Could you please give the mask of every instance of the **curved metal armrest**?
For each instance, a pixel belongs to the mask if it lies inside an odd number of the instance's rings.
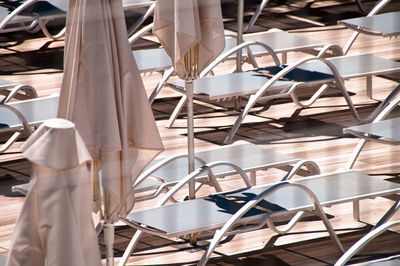
[[[5,108],[10,110],[17,116],[20,121],[22,125],[24,130],[30,134],[32,134],[32,130],[29,125],[25,118],[21,112],[15,108],[7,104],[0,104],[0,108]]]
[[[0,30],[4,29],[4,28],[12,19],[23,11],[29,6],[39,1],[37,0],[29,0],[20,5],[5,18],[1,21],[0,26]],[[34,23],[36,24],[37,22],[35,19]]]
[[[18,95],[21,90],[24,91],[25,94],[27,98],[31,99],[32,98],[37,98],[38,96],[37,92],[36,91],[32,86],[24,84],[20,84],[22,85],[18,85],[12,89],[10,93],[0,102],[0,104],[4,104],[8,102],[17,95]]]
[[[18,139],[21,135],[22,131],[28,132],[29,136],[30,135],[32,134],[32,130],[24,117],[21,112],[18,111],[18,110],[11,106],[6,104],[0,104],[0,108],[5,108],[10,110],[11,111],[17,116],[21,123],[23,128],[22,130],[19,130],[13,133],[13,134],[0,148],[0,153],[2,153],[6,151],[14,142],[18,140]]]
[[[220,63],[227,59],[229,56],[235,53],[240,50],[248,48],[251,46],[260,46],[264,48],[272,57],[276,65],[281,65],[280,61],[277,55],[273,49],[265,43],[253,41],[248,41],[250,42],[244,42],[239,45],[236,46],[221,54],[211,63],[200,73],[199,77],[203,77],[205,76]]]
[[[325,55],[326,55],[328,50],[331,50],[334,56],[339,56],[344,55],[343,49],[338,45],[334,44],[326,44],[319,52],[317,56],[317,57],[321,57]]]
[[[265,93],[274,83],[278,81],[291,71],[297,67],[309,61],[320,61],[327,65],[333,74],[335,78],[337,85],[342,91],[344,97],[354,115],[356,119],[360,120],[358,115],[348,93],[345,88],[344,81],[336,67],[333,64],[323,57],[312,56],[302,59],[301,59],[296,62],[285,67],[276,74],[265,83],[255,94],[251,95],[246,105],[235,122],[229,134],[226,138],[224,142],[225,144],[230,143],[232,139],[246,115],[250,112],[251,109],[255,104]],[[286,95],[291,95],[296,88],[299,83],[293,81],[289,87]]]
[[[132,188],[133,189],[134,189],[143,182],[146,178],[159,169],[166,165],[172,161],[182,158],[187,158],[188,156],[188,154],[183,154],[181,155],[174,156],[172,157],[166,158],[162,160],[150,167],[139,175],[139,176],[136,180]],[[195,161],[199,161],[202,165],[206,165],[206,162],[200,158],[195,155],[194,157]]]
[[[300,168],[304,166],[314,175],[322,173],[321,172],[319,167],[314,161],[308,160],[302,160],[298,162],[297,162],[289,172],[283,177],[281,181],[285,181],[289,180],[302,169]]]
[[[306,58],[302,59],[301,59],[294,63],[284,68],[276,74],[263,85],[252,98],[254,98],[254,102],[265,93],[265,92],[269,87],[282,78],[288,73],[293,70],[297,67],[307,62],[312,61],[321,61],[329,67],[336,80],[340,85],[341,83],[341,87],[344,87],[344,81],[336,67],[330,62],[324,58],[315,56],[314,56]],[[292,87],[293,89],[296,87]]]
[[[187,184],[191,181],[195,180],[196,177],[204,173],[205,172],[210,170],[215,167],[223,165],[231,167],[240,174],[247,187],[251,187],[251,183],[250,180],[247,175],[241,168],[234,164],[227,162],[219,161],[215,161],[217,162],[212,162],[207,164],[200,167],[184,178],[169,191],[166,194],[156,205],[156,207],[164,205],[168,200],[174,196],[174,194],[178,192],[183,186]],[[213,183],[217,183],[214,176],[211,176]]]

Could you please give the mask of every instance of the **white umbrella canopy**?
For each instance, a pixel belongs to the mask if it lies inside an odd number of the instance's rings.
[[[60,95],[58,117],[67,119],[74,122],[94,159],[101,162],[102,178],[102,184],[105,194],[109,196],[105,212],[105,216],[108,221],[118,221],[118,215],[126,215],[132,208],[134,204],[134,199],[130,190],[136,177],[157,154],[164,149],[146,93],[129,45],[121,0],[70,0],[67,18],[67,26],[65,50],[64,73]]]
[[[73,123],[62,119],[55,119],[44,122],[24,144],[22,148],[25,157],[33,163],[33,170],[30,188],[15,227],[7,263],[8,266],[25,265],[29,266],[50,265],[69,265],[96,266],[101,264],[99,247],[95,230],[92,219],[92,192],[90,178],[90,173],[87,163],[92,159]]]

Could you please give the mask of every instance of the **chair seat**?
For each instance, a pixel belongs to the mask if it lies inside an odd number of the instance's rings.
[[[400,34],[400,27],[399,23],[400,19],[400,12],[391,12],[387,13],[365,17],[354,18],[350,19],[342,20],[338,21],[339,24],[343,24],[349,27],[358,31],[361,31],[365,33],[369,33],[379,35],[381,35],[385,37],[396,36]]]
[[[400,118],[395,118],[372,123],[365,124],[357,126],[350,127],[343,130],[344,133],[348,133],[364,138],[372,140],[375,138],[384,138],[398,142],[400,141]],[[364,135],[368,133],[370,135]]]
[[[55,118],[57,113],[58,100],[58,96],[48,96],[50,97],[45,97],[30,99],[22,101],[8,103],[7,105],[13,107],[22,113],[28,124],[32,126],[36,126],[40,124],[46,120],[51,118]],[[16,130],[21,129],[23,125],[22,125],[21,121],[11,110],[4,108],[0,108],[1,126],[0,131],[2,132]]]

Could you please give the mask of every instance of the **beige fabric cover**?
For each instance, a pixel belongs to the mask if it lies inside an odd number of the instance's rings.
[[[132,209],[134,202],[133,196],[129,192],[136,177],[144,168],[163,148],[162,143],[148,99],[129,45],[121,0],[70,0],[70,5],[68,10],[64,68],[64,73],[60,95],[58,117],[67,119],[74,122],[94,159],[102,159],[102,182],[105,192],[112,196],[106,215],[113,220],[117,220],[117,214],[125,215]]]
[[[181,79],[185,79],[185,69],[184,56],[194,45],[199,45],[198,68],[198,73],[203,69],[222,52],[225,46],[224,29],[222,17],[220,0],[157,0],[155,9],[153,33],[157,36],[159,40],[171,58],[176,72]]]
[[[55,265],[59,266],[76,265],[86,266],[91,265],[101,265],[100,255],[97,237],[92,220],[92,193],[90,179],[90,173],[87,163],[91,158],[81,138],[71,122],[59,120],[42,124],[23,146],[23,151],[27,158],[33,162],[33,171],[30,189],[24,203],[15,227],[7,264],[9,266],[32,266]],[[67,163],[61,163],[56,160],[66,160]]]

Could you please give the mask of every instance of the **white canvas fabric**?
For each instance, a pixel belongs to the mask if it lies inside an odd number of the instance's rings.
[[[48,121],[41,125],[23,146],[24,155],[33,162],[33,170],[30,189],[25,200],[15,227],[7,263],[8,266],[76,265],[89,266],[101,265],[100,253],[96,234],[92,219],[92,192],[88,162],[91,158],[83,141],[76,130],[73,123],[58,119],[53,121]],[[67,163],[61,163],[56,161],[66,160]]]
[[[74,168],[92,159],[81,137],[76,130],[75,126],[72,122],[62,119],[50,119],[52,120],[45,121],[24,143],[21,148],[26,158],[35,163],[36,164],[55,169],[64,170]]]
[[[185,68],[184,55],[193,47],[198,45],[198,56],[197,61],[199,73],[222,52],[225,46],[224,28],[222,19],[221,6],[220,0],[157,0],[155,9],[153,33],[156,35],[168,54],[171,58],[176,72],[181,79],[185,79],[186,70]]]
[[[96,160],[101,160],[102,184],[105,191],[110,197],[110,204],[106,210],[106,217],[113,221],[118,220],[118,214],[125,215],[131,210],[134,204],[134,198],[130,192],[133,183],[137,176],[158,153],[164,149],[146,93],[129,45],[121,0],[70,0],[68,12],[65,51],[64,69],[58,113],[58,117],[67,119],[75,123],[92,156]]]

